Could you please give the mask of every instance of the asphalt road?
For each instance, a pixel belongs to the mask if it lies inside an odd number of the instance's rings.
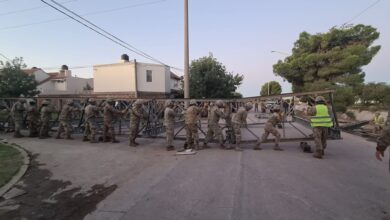
[[[201,219],[222,220],[231,219],[359,219],[365,220],[381,219],[386,213],[390,214],[390,175],[387,163],[377,161],[374,157],[376,143],[368,142],[362,138],[348,134],[343,134],[343,140],[330,142],[324,159],[320,160],[314,158],[309,154],[303,153],[296,143],[285,143],[281,145],[286,151],[278,152],[272,150],[272,144],[265,144],[262,151],[253,151],[249,145],[243,152],[220,150],[215,144],[212,149],[203,150],[192,156],[177,156],[172,152],[164,151],[164,139],[140,139],[141,146],[137,148],[128,148],[125,136],[120,138],[123,143],[115,144],[108,143],[90,144],[75,140],[71,141],[50,139],[44,140],[26,138],[9,141],[15,142],[32,152],[38,154],[37,160],[53,173],[51,178],[72,182],[71,187],[82,187],[86,192],[93,184],[118,185],[117,189],[104,200],[98,204],[96,210],[86,216],[86,219],[124,219],[154,220],[159,219]]]

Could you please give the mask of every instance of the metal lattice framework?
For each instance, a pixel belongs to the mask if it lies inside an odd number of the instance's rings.
[[[329,104],[333,107],[333,90],[299,93],[291,93],[269,96],[260,96],[237,99],[224,99],[225,107],[224,112],[230,116],[241,106],[248,102],[269,102],[265,112],[261,112],[254,114],[258,118],[266,118],[270,116],[270,110],[274,104],[281,103],[287,98],[291,101],[284,107],[284,119],[281,125],[283,134],[281,141],[308,141],[313,139],[310,135],[306,134],[296,123],[310,128],[308,120],[302,112],[296,109],[296,104],[301,97],[313,97],[319,95],[328,95],[329,99]],[[97,100],[98,106],[103,106],[107,97],[98,97],[90,95],[88,96],[68,96],[64,99],[62,96],[52,97],[40,97],[36,98],[38,105],[44,100],[49,100],[56,111],[52,114],[51,127],[55,130],[58,126],[58,120],[59,112],[68,99],[73,99],[81,111],[74,113],[72,123],[75,133],[79,133],[83,132],[84,117],[83,110],[86,105],[88,98],[93,97]],[[143,121],[139,134],[144,137],[155,138],[163,138],[165,130],[163,124],[164,104],[167,99],[148,99],[143,106],[144,111],[147,115],[148,119]],[[17,98],[4,98],[0,100],[0,131],[9,132],[13,130],[13,122],[10,113],[12,105],[16,102]],[[206,135],[207,119],[207,110],[209,105],[216,101],[216,99],[198,99],[198,105],[204,109],[200,118],[198,127],[201,134]],[[115,124],[115,130],[120,135],[128,134],[129,128],[129,114],[122,117],[118,117]],[[256,142],[259,137],[254,130],[262,126],[266,122],[260,122],[248,123],[248,128],[245,128],[252,137],[242,142]],[[132,98],[119,97],[113,99],[116,101],[115,108],[119,110],[130,108],[136,99]],[[183,131],[184,127],[184,120],[182,115],[176,118],[175,127],[175,139],[184,139]],[[336,114],[333,109],[334,127],[330,129],[330,139],[336,139],[341,138]],[[222,125],[225,135],[225,141],[229,143],[234,143],[233,133],[228,123],[222,121]],[[174,103],[176,113],[180,113],[184,111],[185,102],[189,99],[171,99]],[[286,130],[286,124],[290,128],[296,129],[301,137],[291,137],[287,138],[285,134]],[[102,128],[103,118],[103,114],[98,119],[99,127]],[[25,116],[24,126],[26,129],[28,122]]]

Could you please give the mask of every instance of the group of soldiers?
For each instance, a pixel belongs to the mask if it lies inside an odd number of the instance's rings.
[[[167,100],[165,104],[164,119],[164,124],[166,131],[166,149],[169,151],[175,149],[173,142],[176,117],[180,115],[184,116],[186,136],[186,141],[183,149],[190,149],[199,150],[205,148],[209,148],[208,143],[215,137],[222,149],[234,149],[241,152],[241,129],[247,128],[247,114],[254,106],[249,102],[235,110],[235,114],[231,113],[230,106],[226,105],[222,100],[218,100],[208,106],[209,108],[199,107],[196,100],[190,100],[189,105],[183,112],[176,112],[173,100]],[[140,130],[140,126],[141,120],[146,120],[148,116],[143,107],[144,101],[140,100],[136,100],[131,107],[123,110],[119,110],[114,107],[115,103],[114,99],[108,99],[98,105],[96,99],[90,98],[84,108],[76,107],[74,100],[68,100],[59,113],[59,125],[56,136],[57,139],[72,139],[73,128],[72,123],[72,118],[73,112],[83,112],[84,118],[84,130],[83,141],[88,141],[92,143],[97,143],[97,119],[103,111],[103,141],[115,143],[119,142],[116,138],[114,126],[116,117],[121,117],[130,112],[129,146],[135,147],[139,145],[136,141],[137,136]],[[35,100],[30,99],[28,105],[26,105],[26,99],[20,98],[13,106],[11,110],[11,115],[14,120],[15,128],[14,137],[24,137],[20,132],[24,119],[24,112],[26,112],[29,130],[29,137],[49,138],[51,114],[55,111],[48,100],[43,101],[39,109]],[[327,133],[329,128],[333,126],[333,120],[325,100],[322,96],[318,96],[315,100],[315,105],[310,108],[307,113],[311,116],[311,125],[313,129],[313,135],[316,146],[314,157],[319,158],[323,158],[326,145]],[[278,125],[282,122],[283,118],[280,106],[277,105],[272,107],[272,115],[265,124],[264,131],[261,137],[254,148],[254,150],[261,150],[261,144],[267,140],[270,133],[275,137],[274,150],[280,151],[284,150],[279,145],[281,135],[277,129]],[[208,130],[203,145],[199,145],[200,116],[206,110],[207,112]],[[220,122],[221,118],[225,120],[226,126],[231,133],[234,145],[225,146]]]
[[[129,112],[129,108],[122,110],[118,110],[114,107],[115,101],[112,99],[106,99],[102,105],[97,105],[97,101],[91,97],[87,102],[84,109],[75,105],[74,100],[68,100],[66,103],[58,113],[59,126],[56,135],[55,139],[63,139],[63,138],[72,140],[73,126],[72,124],[73,112],[83,112],[84,118],[85,119],[83,141],[88,141],[91,143],[97,143],[97,129],[98,127],[97,120],[102,111],[103,114],[103,141],[108,142],[116,143],[120,142],[116,139],[114,127],[116,118],[124,115]],[[14,124],[14,137],[18,138],[25,137],[21,133],[21,128],[26,118],[28,122],[29,133],[28,137],[38,137],[42,139],[50,137],[49,133],[50,129],[50,122],[52,117],[52,113],[56,112],[48,100],[43,100],[39,109],[36,102],[37,101],[30,99],[27,104],[26,99],[22,97],[15,102],[11,109],[11,114]],[[129,146],[138,146],[135,140],[139,131],[140,120],[148,117],[142,110],[143,100],[138,100],[133,103],[130,113],[130,125]]]

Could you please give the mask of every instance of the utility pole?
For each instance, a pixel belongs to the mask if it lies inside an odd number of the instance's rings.
[[[270,82],[267,83],[268,89],[268,97],[270,94]]]
[[[188,0],[184,0],[184,98],[186,98],[186,99],[190,98],[190,94],[189,87],[190,89],[189,82],[189,39],[188,20]],[[186,108],[188,105],[188,101],[184,103],[186,103]]]

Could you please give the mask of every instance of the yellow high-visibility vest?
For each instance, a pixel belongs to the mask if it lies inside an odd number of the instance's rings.
[[[333,121],[329,114],[327,106],[322,104],[319,104],[315,106],[316,110],[316,115],[311,117],[311,126],[314,127],[332,127],[333,125]]]

